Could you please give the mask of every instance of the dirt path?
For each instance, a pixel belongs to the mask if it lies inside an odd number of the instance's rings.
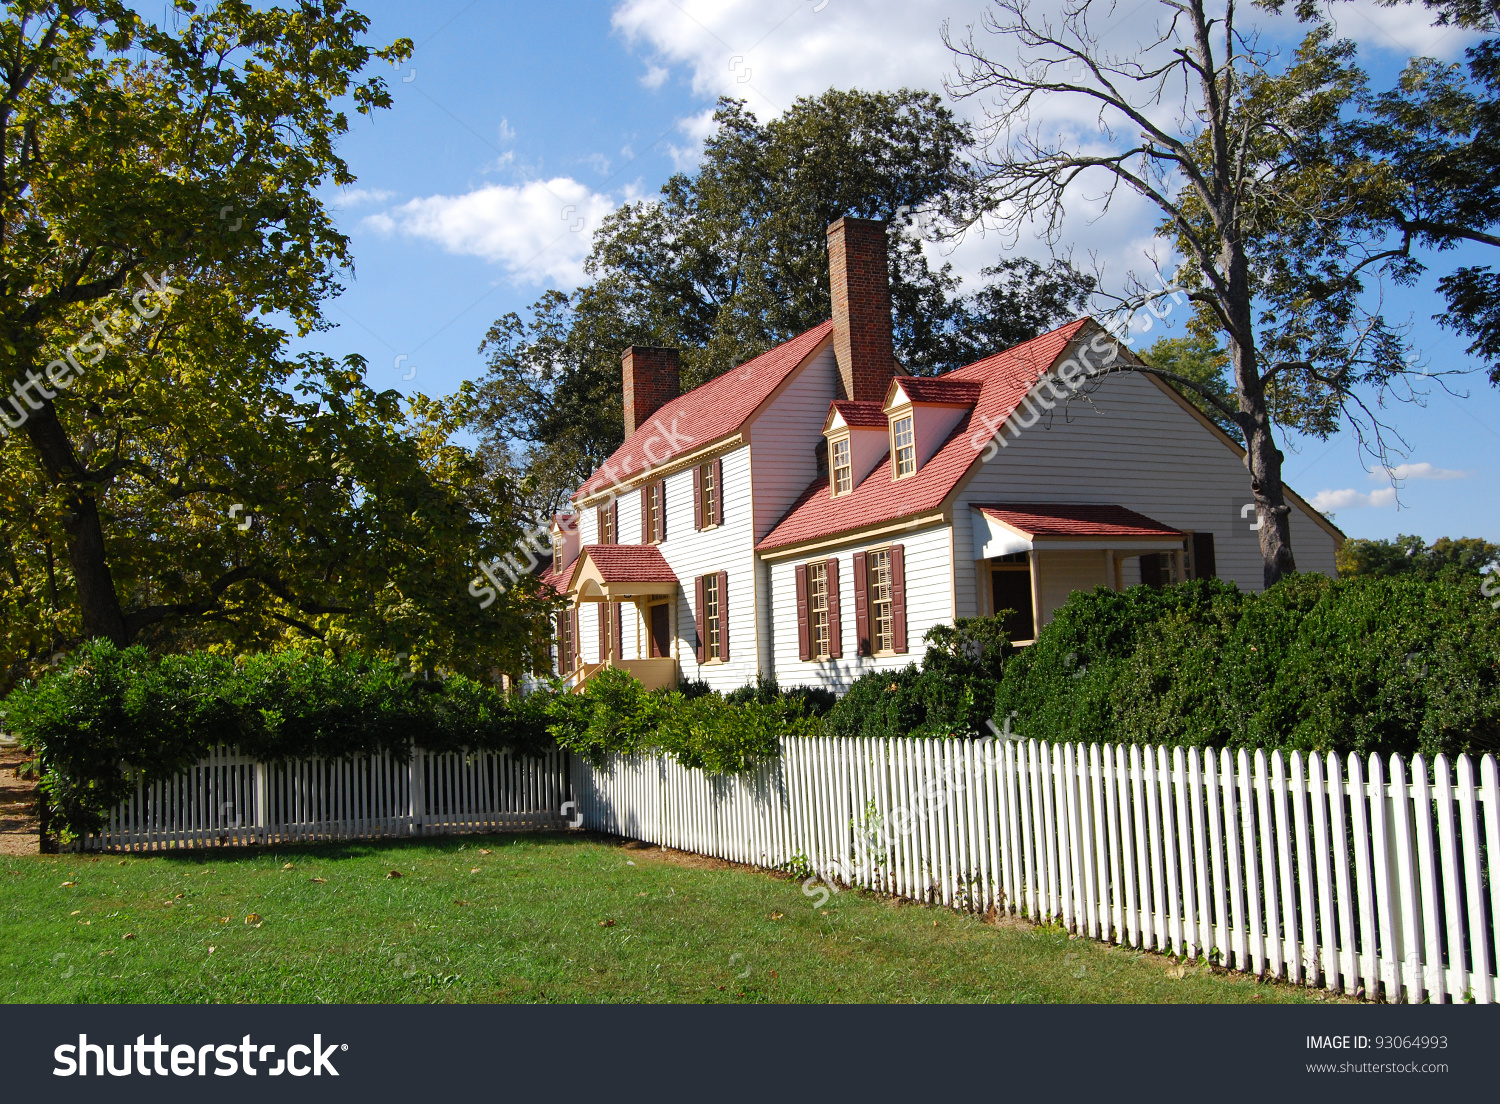
[[[35,855],[39,853],[38,824],[34,811],[35,783],[17,778],[17,769],[27,761],[27,756],[17,747],[0,747],[0,855]]]

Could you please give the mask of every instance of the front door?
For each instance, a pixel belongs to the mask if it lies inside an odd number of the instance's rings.
[[[655,658],[669,658],[671,649],[669,605],[665,603],[649,606],[650,648],[650,657]]]

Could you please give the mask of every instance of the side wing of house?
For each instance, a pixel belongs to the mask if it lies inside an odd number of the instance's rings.
[[[1005,430],[1006,445],[972,471],[952,500],[955,553],[954,580],[958,617],[993,613],[991,565],[975,556],[975,506],[992,503],[1105,503],[1124,507],[1188,534],[1211,535],[1215,574],[1247,590],[1263,590],[1262,569],[1249,475],[1239,452],[1183,400],[1151,377],[1129,373],[1109,377],[1089,397],[1058,404],[1028,427]],[[1043,624],[1074,589],[1142,582],[1141,557],[1120,557],[1116,578],[1110,581],[1103,550],[1042,552],[1037,580]],[[1292,547],[1299,570],[1336,574],[1335,554],[1342,535],[1300,499],[1291,499]]]

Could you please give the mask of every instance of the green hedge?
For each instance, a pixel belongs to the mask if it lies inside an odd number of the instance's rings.
[[[711,691],[689,697],[678,691],[648,691],[625,671],[608,669],[591,678],[582,693],[558,701],[552,731],[559,745],[597,762],[605,755],[657,752],[671,756],[686,767],[699,767],[716,774],[743,772],[778,754],[780,736],[815,733],[817,724],[800,695],[778,693],[773,686],[736,691],[727,698]]]
[[[43,788],[57,825],[68,835],[96,829],[101,814],[128,793],[127,771],[140,771],[148,779],[167,777],[198,760],[212,747],[223,744],[265,761],[422,747],[434,751],[474,748],[537,754],[551,745],[549,695],[513,703],[493,689],[458,675],[436,683],[407,678],[394,663],[356,659],[339,662],[297,652],[231,658],[201,653],[153,658],[140,646],[122,650],[102,639],[83,646],[64,667],[35,684],[23,684],[4,701],[4,725],[40,756]]]
[[[1031,646],[1010,657],[996,700],[997,722],[1011,714],[1015,733],[1049,739],[1391,754],[1480,752],[1500,749],[1500,621],[1474,575],[1449,570],[1431,578],[1414,574],[1334,580],[1311,574],[1291,577],[1261,595],[1242,593],[1227,582],[1199,581],[1156,590],[1146,587],[1075,594]]]

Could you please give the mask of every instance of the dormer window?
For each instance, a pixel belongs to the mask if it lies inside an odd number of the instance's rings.
[[[853,487],[853,469],[850,439],[845,436],[833,440],[830,444],[831,456],[831,487],[834,496],[849,493]]]
[[[917,457],[912,414],[894,419],[891,423],[892,441],[892,450],[895,478],[899,479],[916,473],[917,467]]]
[[[555,533],[552,540],[553,562],[553,574],[560,576],[563,569],[566,550],[565,538],[559,533]]]

